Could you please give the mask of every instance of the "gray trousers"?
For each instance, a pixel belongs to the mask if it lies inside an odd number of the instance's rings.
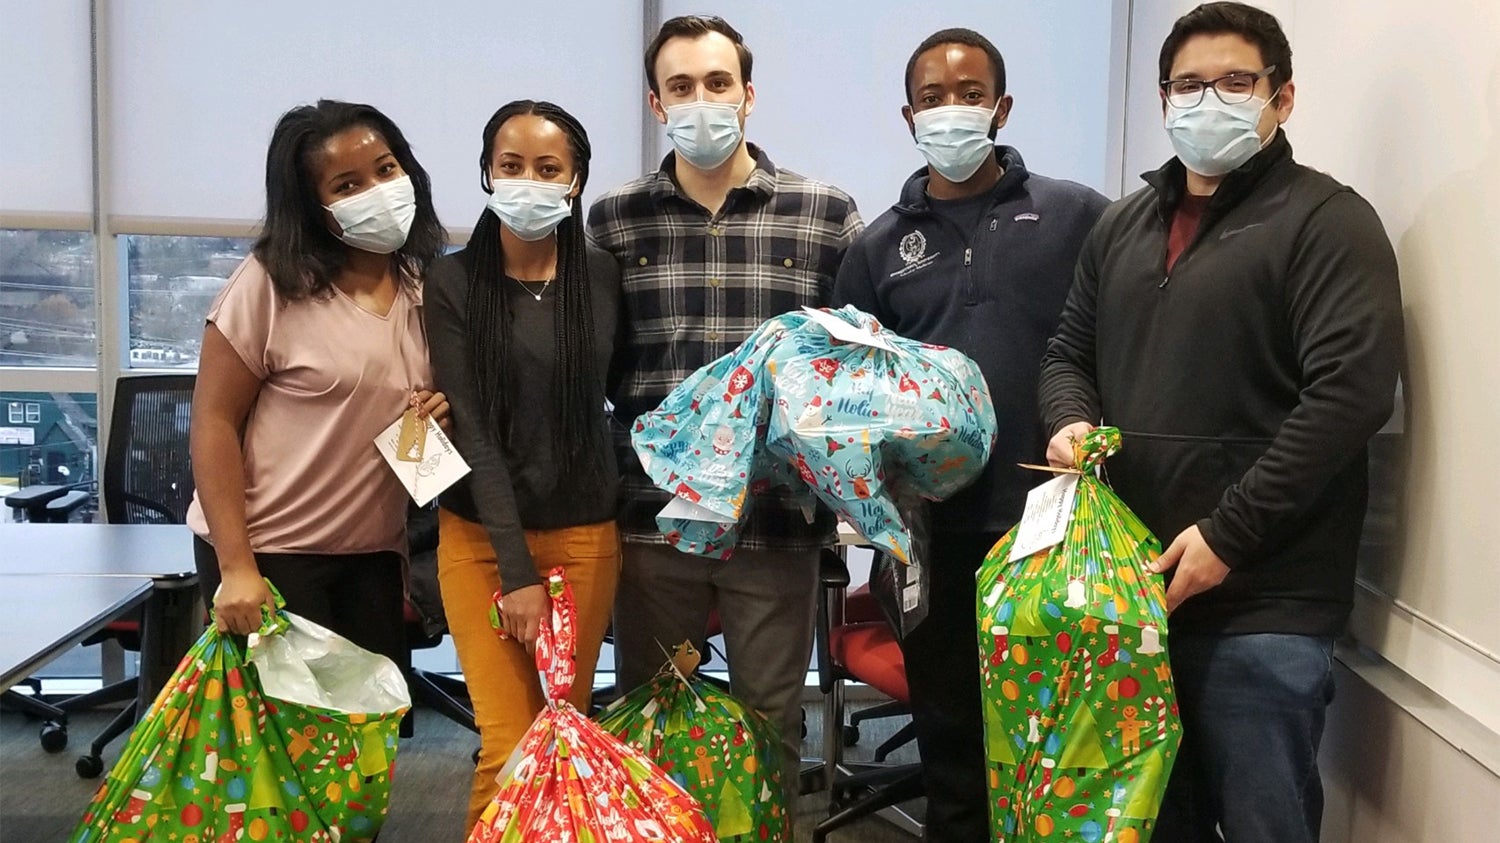
[[[614,631],[618,686],[625,693],[649,680],[667,659],[661,650],[686,640],[702,647],[710,609],[717,608],[723,629],[732,693],[744,703],[762,713],[780,728],[784,753],[783,781],[789,829],[797,804],[802,717],[801,700],[811,655],[819,565],[819,551],[737,550],[729,561],[719,561],[680,552],[669,546],[626,543],[623,548],[623,564],[616,595]]]

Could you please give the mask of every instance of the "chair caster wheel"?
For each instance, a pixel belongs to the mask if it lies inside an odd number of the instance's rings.
[[[842,742],[844,747],[852,747],[858,744],[861,736],[858,726],[854,725],[843,725],[841,732]]]
[[[49,721],[42,726],[39,737],[42,748],[49,753],[57,753],[66,748],[68,741],[68,733],[66,724]]]
[[[79,757],[75,765],[75,771],[80,778],[89,779],[97,778],[102,774],[104,767],[103,761],[100,757],[92,755],[84,755]]]

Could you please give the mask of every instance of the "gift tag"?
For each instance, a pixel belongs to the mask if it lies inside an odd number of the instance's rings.
[[[1026,505],[1011,552],[1010,560],[1015,561],[1056,545],[1065,538],[1072,510],[1073,502],[1080,476],[1076,474],[1063,474],[1033,489],[1028,493]]]
[[[901,352],[887,339],[859,326],[851,324],[832,314],[812,307],[804,306],[803,311],[811,320],[822,327],[836,340],[869,346],[895,353]]]
[[[397,442],[396,459],[405,462],[421,462],[424,455],[427,426],[425,421],[418,418],[416,409],[408,407],[400,419],[400,429]]]
[[[406,438],[405,423],[408,416],[404,415],[386,428],[375,440],[376,447],[416,503],[426,505],[442,491],[470,472],[470,468],[432,417],[417,422],[424,427],[422,435],[415,440],[422,456],[417,461],[406,457],[413,447],[411,442],[402,442]],[[434,446],[428,450],[427,444]]]
[[[674,496],[670,502],[658,513],[658,518],[675,519],[724,523],[734,523],[735,519],[729,518],[706,507],[691,502],[683,498]]]

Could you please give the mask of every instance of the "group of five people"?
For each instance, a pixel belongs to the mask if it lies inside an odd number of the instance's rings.
[[[583,125],[553,103],[518,100],[499,109],[482,130],[478,184],[488,198],[465,248],[447,256],[427,177],[398,128],[373,107],[326,101],[286,113],[268,151],[265,229],[208,314],[191,433],[197,496],[190,515],[201,576],[221,628],[244,634],[258,626],[269,577],[293,610],[399,662],[407,658],[401,626],[406,493],[370,442],[408,409],[442,424],[474,471],[440,496],[438,567],[443,603],[483,740],[469,800],[470,826],[494,793],[496,774],[543,702],[529,650],[549,611],[543,576],[562,566],[579,605],[577,706],[586,708],[599,649],[612,620],[620,688],[643,684],[664,661],[660,644],[702,639],[714,609],[722,626],[733,692],[780,726],[788,772],[799,764],[802,691],[812,642],[818,554],[834,537],[826,511],[809,516],[774,489],[760,494],[731,560],[695,558],[666,545],[654,519],[670,497],[652,485],[628,446],[630,422],[770,318],[802,306],[855,305],[905,337],[961,349],[979,365],[995,403],[1000,430],[993,460],[970,489],[929,509],[931,609],[902,642],[925,784],[928,840],[990,840],[974,615],[974,574],[990,546],[1017,521],[1034,478],[1016,463],[1072,460],[1071,442],[1101,421],[1123,428],[1128,446],[1110,466],[1111,482],[1169,546],[1158,567],[1171,573],[1171,647],[1186,735],[1154,840],[1316,840],[1322,809],[1315,755],[1331,690],[1330,644],[1347,617],[1365,493],[1363,447],[1390,411],[1401,354],[1400,300],[1394,256],[1374,211],[1349,188],[1294,162],[1281,125],[1292,113],[1291,51],[1275,17],[1240,3],[1207,3],[1178,20],[1160,55],[1163,120],[1177,154],[1137,192],[1113,204],[1089,187],[1028,172],[1018,150],[994,142],[1012,110],[1001,52],[973,30],[945,29],[922,41],[907,64],[904,118],[926,163],[867,230],[847,193],[780,167],[743,133],[756,102],[751,53],[739,33],[719,17],[669,19],[646,50],[647,103],[673,144],[657,171],[609,191],[583,213],[592,147]],[[489,629],[488,605],[498,590],[505,641]]]

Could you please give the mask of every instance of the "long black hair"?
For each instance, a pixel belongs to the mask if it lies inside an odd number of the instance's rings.
[[[264,265],[278,293],[287,300],[326,295],[343,266],[347,247],[327,226],[314,175],[317,157],[328,139],[353,127],[366,127],[382,137],[414,186],[416,215],[405,243],[395,254],[405,284],[415,283],[445,247],[446,236],[434,209],[429,176],[414,157],[410,145],[397,126],[374,106],[325,99],[289,110],[277,122],[267,155],[266,176],[266,214],[262,231],[252,251]]]
[[[571,214],[556,228],[557,248],[554,307],[554,355],[557,383],[554,393],[552,440],[554,455],[559,461],[559,474],[586,482],[600,480],[610,455],[605,433],[603,385],[596,365],[595,332],[581,195],[588,179],[591,148],[586,131],[570,113],[548,101],[517,100],[502,106],[484,127],[480,160],[481,186],[486,193],[493,192],[489,170],[498,131],[511,117],[533,114],[559,127],[568,139],[578,191],[572,202]],[[472,257],[467,304],[469,342],[480,400],[491,420],[508,440],[521,421],[517,416],[514,391],[521,374],[511,360],[510,341],[512,314],[504,289],[504,263],[499,218],[485,208],[466,247]]]

